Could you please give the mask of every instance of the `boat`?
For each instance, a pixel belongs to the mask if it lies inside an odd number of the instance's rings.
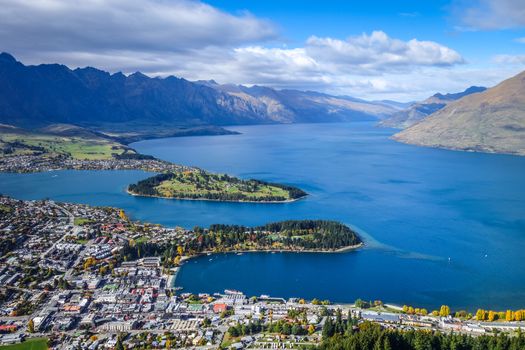
[[[226,295],[243,295],[243,293],[239,291],[235,290],[225,289],[224,292]]]

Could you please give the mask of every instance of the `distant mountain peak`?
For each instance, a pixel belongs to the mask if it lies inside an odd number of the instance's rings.
[[[407,108],[396,113],[379,123],[379,126],[397,128],[403,129],[411,126],[419,122],[435,112],[443,108],[448,104],[460,99],[471,94],[483,92],[487,88],[476,86],[470,86],[470,87],[461,92],[455,93],[446,93],[448,94],[437,93],[426,99],[412,104]]]
[[[10,54],[5,52],[1,52],[3,53],[0,53],[0,60],[1,62],[10,63],[15,63],[18,61]]]
[[[221,86],[213,79],[209,79],[211,80],[198,80],[194,82],[198,84],[200,85],[211,86],[209,87]]]
[[[487,89],[486,87],[476,86],[472,86],[468,88],[463,92],[473,93],[480,92],[481,92]]]
[[[142,79],[151,79],[148,76],[139,71],[137,71],[129,75],[129,78]]]
[[[456,100],[460,98],[471,94],[485,91],[487,89],[486,87],[474,86],[470,86],[470,87],[461,92],[455,93],[449,93],[445,94],[437,93],[432,96],[434,97],[446,100]]]
[[[451,102],[445,107],[435,112],[420,122],[394,135],[393,138],[399,141],[419,145],[472,151],[491,152],[525,155],[525,71],[485,91],[474,93]]]

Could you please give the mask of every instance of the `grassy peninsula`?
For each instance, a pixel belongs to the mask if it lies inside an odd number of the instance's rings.
[[[263,181],[251,179],[245,180],[230,176],[226,174],[214,174],[198,169],[181,172],[164,173],[146,179],[133,184],[128,187],[128,192],[134,195],[181,199],[206,200],[252,202],[283,202],[292,201],[304,197],[307,193],[296,187],[285,185],[269,183]]]

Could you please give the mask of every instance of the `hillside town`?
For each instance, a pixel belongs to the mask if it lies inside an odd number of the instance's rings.
[[[92,160],[88,159],[78,159],[64,155],[17,155],[15,156],[6,156],[0,157],[0,172],[27,173],[39,172],[57,170],[141,170],[153,172],[178,172],[193,169],[190,167],[184,166],[161,160],[148,156],[138,155],[135,157],[123,158],[97,159]]]
[[[2,196],[0,202],[0,344],[14,344],[33,339],[44,339],[50,347],[58,349],[96,349],[123,348],[132,349],[207,348],[259,349],[302,348],[318,345],[333,319],[343,319],[353,328],[370,321],[387,329],[421,329],[477,335],[517,331],[525,326],[523,321],[478,321],[471,315],[464,317],[454,317],[443,307],[437,315],[384,304],[380,301],[370,302],[359,301],[354,304],[333,304],[326,301],[271,297],[267,295],[247,296],[236,290],[207,291],[197,294],[187,293],[175,284],[176,273],[189,255],[185,248],[194,237],[194,232],[179,227],[171,228],[131,221],[120,209],[44,201],[24,201]],[[171,244],[177,247],[173,253],[152,253],[147,250],[148,245],[157,247],[163,244]]]

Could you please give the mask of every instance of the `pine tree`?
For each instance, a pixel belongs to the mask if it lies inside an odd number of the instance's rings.
[[[327,317],[324,325],[322,331],[322,335],[325,339],[333,336],[335,332],[334,327],[334,325],[331,317]]]
[[[117,338],[117,341],[115,346],[115,350],[125,350],[125,348],[122,342],[122,337],[120,334]]]

